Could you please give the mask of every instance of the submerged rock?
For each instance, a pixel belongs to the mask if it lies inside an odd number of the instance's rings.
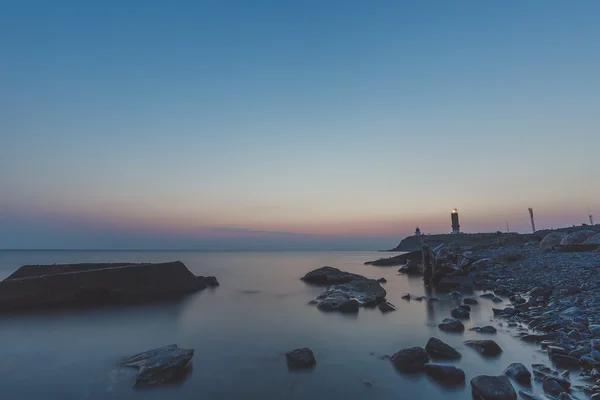
[[[470,381],[474,397],[483,400],[517,400],[517,395],[512,385],[506,376],[493,376],[479,375]]]
[[[422,371],[426,363],[429,362],[429,357],[425,349],[418,347],[413,347],[398,351],[389,358],[397,369],[404,372],[417,372]]]
[[[465,328],[463,323],[459,320],[454,318],[446,318],[438,325],[439,329],[449,332],[463,332]]]
[[[469,319],[470,317],[470,310],[466,308],[467,306],[462,305],[464,306],[459,306],[453,309],[451,312],[452,317],[459,319]]]
[[[135,386],[151,386],[163,384],[173,381],[183,374],[188,366],[194,354],[194,349],[182,349],[174,344],[140,353],[122,360],[122,365],[139,369],[136,379]]]
[[[529,384],[531,381],[531,373],[526,366],[520,363],[511,363],[504,371],[504,375],[505,375],[513,379],[522,384]]]
[[[502,349],[500,347],[495,341],[491,340],[470,340],[464,342],[464,344],[475,349],[481,354],[489,357],[496,356],[502,353]]]
[[[448,344],[437,338],[433,337],[430,338],[425,347],[425,349],[430,356],[434,359],[456,360],[461,358],[461,353],[454,348]]]
[[[440,383],[448,385],[455,385],[459,384],[464,383],[465,379],[465,374],[463,370],[449,365],[436,364],[432,363],[427,363],[429,364],[425,364],[424,369],[425,373],[433,379]]]
[[[311,349],[307,348],[302,348],[291,351],[285,353],[285,354],[289,368],[294,369],[299,369],[312,368],[316,364],[316,360],[313,353]]]
[[[325,266],[307,273],[304,277],[300,278],[306,282],[315,284],[328,285],[346,283],[358,280],[366,280],[367,278],[363,276],[343,271],[333,267]]]
[[[386,301],[379,304],[379,308],[382,312],[386,312],[395,311],[396,309],[394,305]]]
[[[376,280],[368,279],[361,279],[342,284],[331,286],[318,296],[316,300],[318,308],[323,311],[357,312],[360,306],[375,306],[384,300],[386,295],[386,291]]]

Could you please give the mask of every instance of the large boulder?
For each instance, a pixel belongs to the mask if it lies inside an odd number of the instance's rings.
[[[517,400],[517,395],[507,376],[495,376],[479,375],[470,381],[473,393],[473,397],[482,400]]]
[[[579,244],[583,243],[588,239],[596,235],[596,232],[591,230],[583,230],[574,232],[566,236],[561,240],[560,245],[568,245]]]
[[[600,233],[598,233],[593,236],[585,240],[584,244],[596,244],[600,245]]]
[[[158,385],[168,383],[175,380],[184,374],[194,354],[194,349],[182,349],[174,344],[140,353],[122,360],[123,365],[139,369],[136,379],[135,386],[141,387]]]
[[[446,318],[438,325],[439,329],[440,329],[447,332],[463,332],[465,328],[463,323],[459,320],[454,318]]]
[[[430,356],[434,359],[456,360],[461,358],[461,353],[454,348],[448,344],[437,338],[433,337],[430,338],[425,347],[425,349]]]
[[[397,369],[403,372],[418,372],[423,370],[425,364],[429,362],[429,357],[425,349],[418,347],[413,347],[411,348],[403,349],[393,354],[390,358],[391,361]]]
[[[312,368],[316,364],[316,360],[313,353],[311,349],[307,348],[299,348],[285,353],[286,358],[289,369],[301,369]]]
[[[465,374],[463,370],[449,365],[436,364],[432,363],[429,363],[424,365],[424,372],[433,379],[438,382],[442,384],[449,385],[456,385],[464,383],[465,379]]]
[[[367,279],[366,277],[340,270],[333,267],[325,266],[307,273],[304,277],[300,278],[306,282],[315,284],[328,285],[346,283],[357,280],[362,280]]]
[[[80,306],[88,307],[109,304],[136,303],[147,301],[155,301],[160,298],[173,298],[182,297],[190,293],[219,285],[215,277],[197,277],[180,261],[161,263],[108,263],[63,264],[51,265],[27,265],[20,268],[0,283],[0,310],[13,311],[17,309]]]
[[[377,280],[369,279],[360,279],[337,285],[331,286],[315,299],[312,303],[317,305],[320,310],[325,311],[357,312],[360,306],[374,306],[385,300],[386,292]]]
[[[567,236],[567,234],[562,232],[552,232],[544,237],[541,241],[539,246],[543,250],[552,250],[555,246],[560,245],[562,240]]]
[[[502,349],[500,347],[495,341],[491,340],[469,340],[464,342],[464,344],[475,349],[481,354],[485,356],[490,357],[497,356],[502,353]]]
[[[526,366],[520,363],[511,363],[504,371],[504,375],[509,377],[522,384],[529,384],[531,381],[531,373]]]

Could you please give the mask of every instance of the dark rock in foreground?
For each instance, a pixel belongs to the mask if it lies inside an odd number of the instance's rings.
[[[502,349],[500,347],[495,341],[491,340],[471,340],[463,342],[464,344],[475,349],[481,354],[485,356],[491,357],[496,356],[502,353]]]
[[[520,363],[515,363],[511,364],[505,369],[504,374],[522,384],[529,384],[531,381],[531,373],[526,367],[526,366]]]
[[[556,381],[553,379],[548,379],[543,382],[543,388],[544,392],[554,395],[556,395],[560,394],[564,390],[562,386]]]
[[[375,306],[385,300],[386,292],[380,284],[374,279],[364,279],[356,280],[346,283],[332,286],[328,288],[311,303],[316,304],[319,309],[323,311],[357,312],[361,306]]]
[[[461,354],[454,348],[448,344],[437,338],[433,337],[430,338],[425,347],[425,349],[430,356],[435,359],[455,360],[461,358]]]
[[[467,306],[462,305],[453,309],[451,312],[452,317],[459,319],[469,319],[470,317],[470,312],[471,311],[466,308]]]
[[[432,363],[429,363],[424,365],[424,372],[429,376],[438,382],[442,384],[449,385],[457,385],[465,382],[465,374],[463,370],[449,365],[436,364]]]
[[[517,400],[517,395],[512,385],[506,376],[490,376],[483,375],[475,377],[470,381],[473,393],[473,397],[482,400]]]
[[[465,328],[463,323],[459,320],[454,318],[446,318],[438,325],[439,329],[449,332],[463,332]]]
[[[301,348],[285,353],[286,358],[288,366],[292,369],[299,369],[312,368],[316,364],[316,360],[312,351],[308,348]]]
[[[304,277],[300,278],[305,282],[324,285],[328,285],[346,283],[357,280],[368,279],[365,277],[360,275],[342,271],[333,267],[325,266],[307,273]]]
[[[180,376],[184,374],[194,354],[194,349],[182,349],[173,344],[134,355],[130,357],[123,359],[121,363],[126,366],[139,369],[136,379],[135,386],[141,387],[158,385],[168,383],[176,379]]]
[[[394,305],[386,301],[379,304],[379,306],[378,306],[381,311],[385,313],[386,312],[395,311],[396,309]]]
[[[417,372],[422,371],[426,363],[429,362],[429,357],[425,349],[418,347],[413,347],[398,351],[389,358],[397,369],[403,372]]]
[[[215,277],[198,277],[192,274],[182,262],[175,262],[148,264],[132,264],[128,263],[106,264],[31,265],[22,267],[6,279],[0,283],[0,309],[6,311],[28,308],[56,307],[72,305],[97,305],[147,301],[168,297],[177,297],[212,286],[219,285]]]
[[[473,297],[466,297],[463,299],[463,303],[467,305],[475,305],[479,303],[477,299]]]

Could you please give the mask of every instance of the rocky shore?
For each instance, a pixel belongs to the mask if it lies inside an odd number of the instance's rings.
[[[424,274],[425,284],[441,287],[455,287],[450,298],[461,299],[463,304],[457,307],[438,325],[441,331],[461,333],[465,328],[461,321],[469,318],[470,308],[478,304],[477,296],[467,296],[475,291],[481,291],[479,295],[498,302],[499,306],[493,309],[495,318],[500,324],[511,328],[515,339],[539,344],[541,351],[545,352],[555,369],[536,364],[531,366],[534,378],[542,383],[544,394],[522,390],[518,393],[525,399],[572,399],[586,397],[600,400],[600,247],[600,235],[591,229],[571,232],[551,232],[535,241],[513,244],[499,242],[472,247],[462,248],[454,243],[449,245],[443,244],[432,250],[428,245],[423,245],[421,262],[416,261],[413,252],[399,272],[403,274]],[[471,380],[474,397],[482,399],[516,399],[517,395],[510,380],[521,383],[529,380],[532,373],[523,364],[510,364],[501,376],[478,376]],[[413,370],[423,371],[434,351],[417,347],[399,351],[391,357],[394,364],[408,356],[410,360],[400,363],[403,370],[412,368],[412,363],[420,363]],[[487,357],[494,357],[503,351],[493,340],[465,341],[467,346]],[[482,333],[496,333],[493,326],[472,328]],[[584,385],[572,385],[569,379],[572,372],[579,382],[584,381]],[[391,259],[386,259],[369,265],[392,265]]]

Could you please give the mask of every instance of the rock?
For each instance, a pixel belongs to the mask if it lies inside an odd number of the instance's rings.
[[[472,297],[466,297],[463,299],[463,303],[467,305],[474,305],[478,304],[478,300],[476,298]]]
[[[448,296],[450,299],[455,300],[459,300],[463,298],[463,294],[457,291],[454,291],[450,293],[449,292]]]
[[[556,245],[560,245],[562,240],[568,235],[562,232],[552,232],[544,237],[541,241],[539,246],[543,250],[547,250],[545,251],[552,250]]]
[[[525,390],[519,390],[519,394],[524,398],[530,400],[552,400],[547,397],[547,396]]]
[[[486,293],[484,294],[483,294],[479,296],[481,298],[492,299],[497,296],[494,295],[496,294],[490,293]]]
[[[578,358],[582,356],[591,352],[591,347],[587,346],[581,346],[571,351],[568,355],[572,357]]]
[[[595,367],[600,367],[600,362],[594,359],[591,355],[587,354],[582,356],[579,359],[579,364],[585,369],[591,369]]]
[[[523,341],[528,342],[541,342],[545,340],[551,340],[555,338],[557,336],[553,333],[549,334],[527,334],[519,338]]]
[[[474,397],[483,400],[517,400],[517,395],[512,385],[506,376],[493,376],[479,375],[470,381]]]
[[[561,392],[558,398],[560,400],[576,400],[576,398],[575,398],[569,394],[565,392]]]
[[[459,320],[454,318],[446,318],[438,325],[439,329],[449,332],[463,332],[465,328],[463,323]]]
[[[422,258],[421,249],[413,251],[407,253],[388,258],[385,258],[374,261],[365,262],[365,265],[384,266],[396,266],[405,264],[410,261],[414,261],[419,262]]]
[[[588,326],[588,329],[594,338],[600,338],[600,325],[594,324]]]
[[[455,308],[451,311],[452,318],[453,317],[459,319],[469,319],[470,317],[470,313],[468,309],[467,309],[463,306],[459,306]]]
[[[590,341],[590,345],[592,349],[596,350],[600,350],[600,339],[591,339]]]
[[[596,232],[591,230],[582,230],[580,231],[574,232],[566,236],[561,240],[560,245],[565,245],[582,244],[588,239],[596,235]]]
[[[583,308],[575,306],[573,306],[563,311],[559,314],[560,318],[570,320],[572,320],[584,314],[586,314],[586,310]]]
[[[533,364],[532,366],[533,374],[535,377],[543,381],[550,379],[554,380],[562,386],[564,390],[562,391],[567,391],[571,388],[571,383],[566,379],[562,377],[555,371],[542,364]]]
[[[182,297],[190,293],[205,289],[218,283],[214,277],[198,277],[191,273],[182,262],[176,262],[135,264],[129,263],[103,263],[40,265],[24,265],[0,283],[0,311],[56,307],[83,306],[87,307],[100,306],[108,304],[137,303],[165,298],[175,298]]]
[[[566,355],[568,354],[564,348],[558,346],[550,345],[546,347],[549,354],[559,354]]]
[[[194,354],[194,349],[180,349],[177,345],[174,344],[154,349],[126,358],[121,361],[122,365],[139,369],[136,379],[135,386],[139,387],[146,386],[151,386],[163,384],[173,381],[184,374]]]
[[[387,280],[384,278],[382,277],[377,280],[379,283],[387,283]]]
[[[571,367],[578,367],[580,363],[578,359],[567,355],[554,353],[551,353],[550,356],[551,361],[558,367],[568,368]]]
[[[544,392],[551,394],[556,395],[562,392],[563,392],[563,388],[558,382],[553,379],[548,379],[543,382],[543,388]]]
[[[529,384],[531,381],[531,375],[530,371],[526,367],[526,366],[520,363],[512,363],[505,369],[503,373],[507,376],[522,384]]]
[[[600,351],[596,350],[592,350],[590,353],[590,355],[594,360],[599,361],[600,361]]]
[[[437,338],[434,337],[430,338],[425,347],[425,349],[430,356],[434,359],[438,359],[455,360],[461,358],[461,354],[454,348],[448,344]]]
[[[306,282],[316,284],[327,285],[347,283],[358,280],[366,280],[367,278],[363,276],[339,270],[339,269],[327,266],[324,266],[308,273],[303,277],[301,279]]]
[[[408,301],[409,299],[410,301],[411,296],[410,294],[406,294],[401,297],[401,298]]]
[[[591,395],[590,400],[600,400],[600,392],[598,393],[594,393],[596,394]]]
[[[316,364],[316,360],[313,353],[311,349],[307,348],[302,348],[291,351],[285,353],[285,354],[289,368],[294,369],[301,369],[312,368]]]
[[[597,234],[587,239],[584,243],[585,244],[600,244],[600,233],[597,233]]]
[[[318,303],[317,306],[320,310],[325,311],[357,312],[360,306],[375,306],[386,298],[386,292],[376,280],[368,279],[362,279],[351,281],[347,283],[331,286],[315,299]]]
[[[487,325],[489,326],[486,326],[474,328],[475,331],[479,333],[486,334],[495,334],[497,333],[497,329],[495,327],[491,326]]]
[[[411,348],[403,349],[393,354],[390,359],[396,368],[401,371],[406,372],[415,372],[422,371],[426,363],[429,362],[429,357],[427,353],[424,348],[418,347],[413,347]]]
[[[395,306],[390,303],[386,301],[379,304],[379,309],[383,312],[387,312],[394,311],[396,310]]]
[[[464,383],[465,379],[465,374],[463,370],[449,365],[436,364],[432,363],[427,363],[429,364],[425,364],[424,369],[425,373],[433,379],[440,383],[450,385],[455,385]]]
[[[492,299],[493,302],[496,303],[502,303],[503,301],[500,297],[496,296],[495,295]]]
[[[409,261],[399,269],[398,272],[401,273],[409,275],[421,275],[422,273],[420,266],[420,263],[416,261]]]
[[[481,354],[488,357],[496,356],[502,353],[502,349],[500,347],[495,341],[491,340],[470,340],[464,342],[464,344],[475,349]]]

